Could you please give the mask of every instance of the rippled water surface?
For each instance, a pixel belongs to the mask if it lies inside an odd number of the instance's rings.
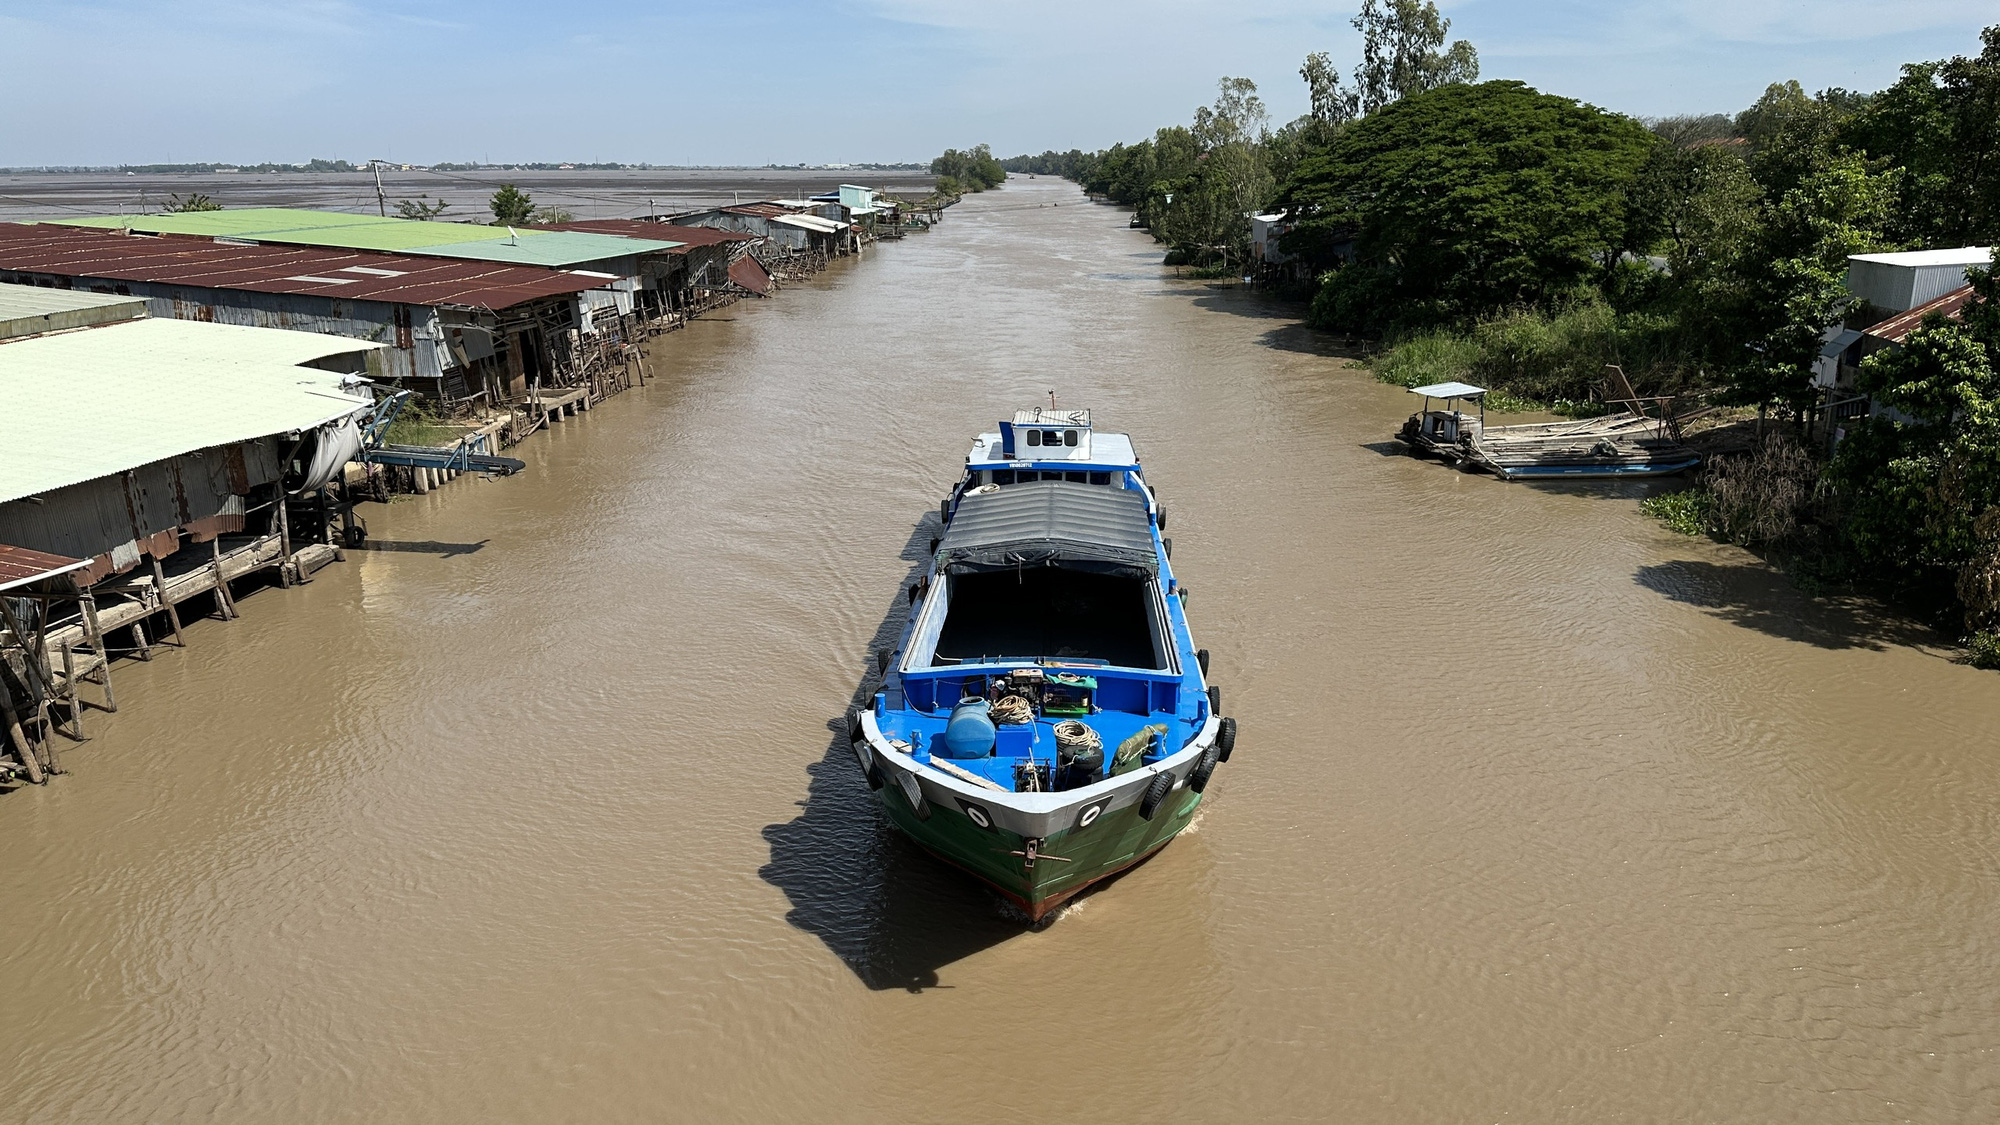
[[[939,228],[657,342],[654,383],[524,446],[529,472],[368,509],[374,544],[300,589],[246,597],[242,621],[194,624],[188,650],[117,668],[121,714],[89,716],[95,741],[66,753],[73,775],[0,799],[0,1115],[5,1121],[720,1121],[1963,1122],[2000,1120],[1999,676],[1960,667],[1864,606],[1812,602],[1734,549],[1672,536],[1635,512],[1640,485],[1511,486],[1393,455],[1386,439],[1411,405],[1259,299],[1162,277],[1151,242],[1065,184],[1041,178],[968,200]],[[1244,736],[1193,830],[1038,933],[885,829],[831,723],[865,682],[971,434],[1051,390],[1133,436],[1169,506],[1194,624]]]

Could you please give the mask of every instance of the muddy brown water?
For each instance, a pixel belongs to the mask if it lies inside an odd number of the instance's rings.
[[[91,715],[93,742],[67,752],[72,775],[0,799],[0,1120],[24,1122],[517,1121],[1985,1121],[2000,1118],[2000,676],[1967,669],[1866,607],[1809,601],[1735,549],[1672,536],[1635,512],[1640,485],[1509,486],[1394,455],[1384,441],[1411,405],[1254,297],[1163,279],[1152,244],[1064,184],[1041,178],[966,202],[939,229],[660,341],[656,382],[524,446],[528,473],[368,509],[374,544],[300,589],[245,597],[242,621],[194,624],[188,650],[118,667],[119,715]],[[1169,507],[1193,622],[1244,735],[1193,830],[1039,932],[884,829],[830,723],[862,686],[971,433],[1049,390],[1133,435]]]

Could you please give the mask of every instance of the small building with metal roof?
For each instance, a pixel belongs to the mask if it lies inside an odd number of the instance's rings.
[[[563,383],[562,372],[575,366],[567,331],[593,332],[616,300],[603,273],[449,258],[224,241],[196,237],[152,236],[59,224],[0,224],[0,281],[31,284],[52,292],[75,290],[143,297],[155,316],[327,333],[385,344],[369,356],[370,373],[449,402],[475,397],[505,398],[538,377],[544,384]]]
[[[63,331],[143,317],[148,310],[142,298],[0,284],[0,341],[55,331]]]
[[[243,529],[248,518],[268,519],[288,474],[311,460],[307,447],[335,440],[375,403],[350,373],[380,344],[322,334],[152,318],[145,318],[0,342],[0,474],[0,543],[91,561],[86,583],[176,552],[184,536],[197,544]],[[317,487],[319,482],[296,480],[293,488]]]

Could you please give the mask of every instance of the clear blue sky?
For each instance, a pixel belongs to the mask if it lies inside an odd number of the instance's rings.
[[[1104,146],[1187,118],[1223,74],[1254,78],[1279,122],[1305,110],[1296,67],[1309,50],[1327,50],[1349,70],[1359,47],[1347,20],[1359,1],[1225,0],[827,0],[765,3],[405,3],[383,0],[165,2],[0,0],[0,165],[378,157],[414,162],[478,159],[740,164],[926,160],[944,147],[989,142],[998,153]],[[1510,78],[1635,115],[1738,110],[1779,79],[1870,90],[1892,83],[1902,62],[1977,52],[1980,25],[2000,20],[1995,0],[1456,0],[1441,5],[1458,36],[1476,43],[1486,78]]]

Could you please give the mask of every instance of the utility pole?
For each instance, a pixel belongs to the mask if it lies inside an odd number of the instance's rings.
[[[370,168],[373,173],[375,187],[378,198],[378,209],[381,216],[386,217],[386,198],[383,188],[380,173],[381,160],[370,159],[369,164]]]

